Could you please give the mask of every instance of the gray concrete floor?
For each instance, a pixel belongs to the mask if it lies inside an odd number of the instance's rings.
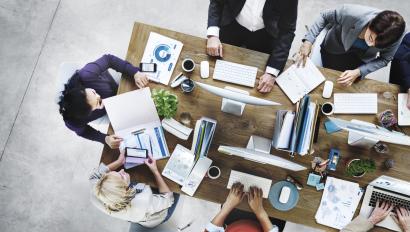
[[[54,101],[58,70],[60,62],[73,61],[84,63],[94,60],[104,53],[111,53],[121,57],[125,57],[134,20],[202,37],[205,35],[208,1],[200,0],[121,0],[0,0],[0,126],[0,231],[127,231],[128,223],[105,216],[92,207],[88,199],[87,177],[89,172],[97,165],[102,146],[77,137],[64,126]],[[366,4],[383,9],[397,9],[410,23],[410,0],[364,0],[360,1],[320,0],[300,0],[297,33],[291,52],[295,52],[305,31],[304,24],[309,25],[318,14],[320,10],[348,2]],[[377,80],[387,80],[388,69],[384,69],[373,75]],[[196,231],[201,230],[199,225]]]

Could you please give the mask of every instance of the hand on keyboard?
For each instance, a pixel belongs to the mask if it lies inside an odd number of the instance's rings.
[[[241,203],[245,195],[244,189],[244,185],[238,182],[235,182],[232,186],[230,190],[229,194],[224,204],[223,203],[223,208],[230,211],[231,210]]]
[[[409,232],[410,230],[410,211],[404,208],[400,207],[398,208],[396,207],[394,216],[392,214],[394,220],[400,227],[404,232]]]
[[[271,92],[274,86],[275,81],[276,79],[273,75],[266,73],[260,77],[258,86],[257,88],[259,92],[263,93],[267,93]]]
[[[263,195],[262,189],[253,186],[251,187],[250,188],[248,194],[248,203],[250,207],[257,217],[264,213],[265,211],[263,207],[262,195]]]
[[[388,216],[395,206],[395,205],[385,201],[381,203],[380,201],[377,201],[376,205],[372,213],[368,219],[368,221],[374,225],[377,224],[382,221]]]

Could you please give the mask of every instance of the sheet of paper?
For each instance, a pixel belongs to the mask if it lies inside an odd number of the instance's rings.
[[[347,181],[331,177],[327,177],[326,184],[318,210],[315,216],[317,222],[320,224],[335,228],[340,230],[350,223],[352,219],[361,198],[363,194],[363,190],[359,186],[357,183]]]
[[[159,34],[154,32],[151,32],[148,39],[141,62],[146,63],[157,63],[157,72],[153,73],[147,73],[147,74],[151,80],[161,83],[165,85],[168,85],[170,79],[174,69],[183,46],[181,42]]]
[[[191,196],[193,196],[196,190],[199,186],[207,172],[212,163],[212,160],[206,157],[202,157],[200,158],[199,158],[191,172],[188,177],[184,182],[183,186],[180,190]]]
[[[305,67],[297,67],[295,64],[291,66],[280,75],[276,80],[279,86],[285,93],[288,97],[294,104],[298,101],[304,96],[309,93],[324,81],[325,81],[325,77],[323,75],[313,63],[309,58],[307,60]]]
[[[289,145],[292,132],[293,125],[294,123],[295,114],[296,113],[288,111],[290,112],[287,112],[283,121],[282,127],[280,133],[277,145],[277,147],[282,149],[287,148],[285,149],[289,148]]]
[[[195,164],[195,157],[191,152],[191,151],[184,147],[178,144],[172,154],[166,165],[163,170],[162,175],[175,182],[179,184],[179,185],[183,185],[184,182],[190,173],[194,164]]]
[[[407,107],[407,102],[408,94],[403,93],[399,93],[401,94],[398,94],[398,124],[401,125],[405,126],[410,125],[410,111]]]

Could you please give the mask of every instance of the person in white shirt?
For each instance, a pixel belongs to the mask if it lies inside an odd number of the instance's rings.
[[[151,157],[144,162],[149,168],[155,177],[159,193],[155,195],[149,186],[141,183],[136,184],[130,183],[130,175],[123,170],[115,171],[124,164],[125,159],[123,150],[117,160],[107,165],[101,163],[99,167],[90,175],[91,199],[92,203],[101,211],[113,217],[131,222],[130,232],[143,231],[149,231],[159,225],[168,220],[172,214],[178,202],[179,195],[173,194],[163,179],[157,168],[156,163]]]
[[[209,55],[223,57],[223,53],[222,42],[237,46],[245,46],[246,48],[270,54],[267,64],[265,72],[259,79],[258,90],[263,93],[268,93],[273,89],[274,83],[276,78],[283,69],[288,58],[290,48],[295,35],[297,14],[298,0],[275,1],[276,0],[210,0],[209,11],[208,9],[207,52]]]
[[[230,191],[228,196],[219,213],[215,216],[211,222],[206,225],[205,232],[273,232],[277,232],[279,231],[277,226],[272,224],[263,206],[263,202],[262,198],[263,192],[260,188],[254,187],[250,187],[248,194],[243,191],[244,187],[243,184],[237,182],[233,184]],[[251,220],[239,220],[232,223],[224,228],[224,224],[225,220],[233,209],[242,202],[242,201],[246,196],[250,209],[255,213],[258,222]]]

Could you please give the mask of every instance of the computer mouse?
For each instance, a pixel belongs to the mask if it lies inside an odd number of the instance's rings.
[[[201,61],[200,66],[200,74],[201,78],[203,78],[204,79],[209,77],[209,62],[207,61]]]
[[[333,85],[334,85],[332,81],[326,81],[324,85],[323,92],[322,94],[323,98],[330,98],[332,94],[333,89]]]
[[[291,190],[288,186],[284,186],[283,188],[282,186],[281,192],[279,198],[279,202],[284,204],[288,202],[290,196]]]

